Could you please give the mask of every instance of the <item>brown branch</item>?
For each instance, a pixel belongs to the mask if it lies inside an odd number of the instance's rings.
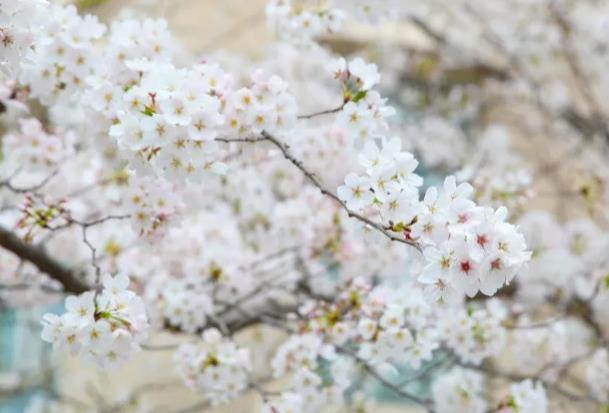
[[[0,290],[10,291],[23,290],[32,289],[37,288],[45,292],[52,294],[62,293],[64,291],[45,285],[41,285],[26,283],[19,283],[15,284],[0,284]]]
[[[305,115],[300,115],[299,114],[298,119],[310,119],[319,116],[328,114],[332,114],[340,112],[344,107],[348,101],[348,100],[338,107],[333,109],[325,110],[320,111]]]
[[[226,143],[235,142],[254,143],[268,141],[278,148],[286,159],[299,169],[312,184],[319,189],[322,194],[332,199],[342,207],[347,213],[349,217],[354,218],[377,230],[391,240],[409,245],[415,248],[420,252],[422,251],[421,247],[414,241],[397,236],[388,231],[380,224],[348,208],[345,202],[341,200],[338,196],[324,187],[320,181],[312,172],[307,169],[301,161],[293,156],[289,150],[289,146],[281,142],[276,138],[263,130],[260,137],[242,138],[231,139],[227,138],[216,138],[217,141],[226,142]]]
[[[430,38],[434,40],[438,45],[443,46],[447,46],[448,42],[444,35],[432,28],[429,24],[422,20],[416,16],[412,15],[408,17],[409,21],[422,32]]]
[[[28,187],[20,188],[14,186],[11,182],[11,176],[10,178],[0,182],[0,188],[4,187],[16,194],[36,193],[45,186],[55,177],[58,175],[58,171],[56,170],[46,177],[39,183],[35,185]]]
[[[15,235],[14,233],[0,226],[0,246],[5,249],[12,252],[20,258],[31,263],[37,267],[40,271],[45,273],[62,284],[65,291],[72,293],[79,294],[90,289],[88,285],[79,277],[77,273],[73,272],[49,255],[43,248],[28,244]]]
[[[429,399],[425,399],[402,389],[399,385],[391,382],[386,379],[371,365],[361,358],[353,351],[343,346],[336,346],[336,351],[351,358],[361,365],[366,372],[380,383],[386,388],[395,394],[401,397],[417,404],[429,411],[433,412],[432,406],[433,402]]]

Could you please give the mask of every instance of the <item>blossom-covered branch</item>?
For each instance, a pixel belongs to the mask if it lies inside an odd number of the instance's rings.
[[[109,392],[109,400],[48,401],[58,411],[93,409],[127,412],[149,393],[181,382],[199,398],[190,405],[162,406],[166,411],[187,412],[225,405],[251,392],[264,413],[314,413],[330,405],[347,412],[375,412],[371,386],[379,386],[395,398],[434,413],[547,413],[564,404],[582,411],[605,409],[609,400],[609,281],[608,190],[606,100],[607,6],[601,2],[461,0],[442,2],[271,0],[266,7],[267,22],[279,39],[254,60],[228,53],[185,54],[163,19],[141,18],[135,9],[107,25],[75,8],[40,0],[0,1],[0,199],[0,303],[11,306],[57,301],[65,293],[63,309],[43,316],[41,336],[60,356],[81,357],[109,373],[141,351],[149,359],[171,351],[175,372],[162,370],[165,380]],[[358,40],[350,56],[340,56],[332,46],[353,20],[369,26],[391,21],[418,30],[426,42],[408,47]]]

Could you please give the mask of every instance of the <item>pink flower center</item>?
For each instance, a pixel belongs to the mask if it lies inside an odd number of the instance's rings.
[[[461,271],[467,274],[471,271],[471,265],[469,261],[464,261],[460,263]]]

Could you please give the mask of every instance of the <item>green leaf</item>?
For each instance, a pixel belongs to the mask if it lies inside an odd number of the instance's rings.
[[[152,116],[156,113],[154,109],[153,108],[149,106],[145,106],[144,110],[142,112],[144,115],[152,117],[150,116]]]
[[[609,272],[608,274],[604,276],[603,281],[604,287],[607,289],[609,289]]]
[[[351,100],[356,103],[366,97],[367,91],[363,90],[362,90],[358,92]]]

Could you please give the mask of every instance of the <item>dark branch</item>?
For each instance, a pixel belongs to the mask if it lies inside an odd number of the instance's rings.
[[[305,167],[301,161],[293,156],[290,151],[288,145],[281,142],[275,137],[262,130],[261,137],[241,138],[230,139],[228,138],[216,138],[216,141],[227,142],[227,143],[234,142],[254,143],[266,141],[270,142],[280,150],[284,158],[289,161],[302,172],[311,183],[320,190],[322,194],[332,199],[342,207],[347,213],[349,217],[354,218],[364,223],[385,235],[388,239],[409,245],[421,252],[422,250],[420,246],[416,241],[397,236],[391,233],[380,224],[348,208],[346,204],[337,195],[325,188],[319,179],[310,171]]]
[[[340,106],[336,108],[327,110],[324,110],[305,115],[302,115],[298,116],[298,119],[312,119],[312,118],[328,114],[332,114],[340,112],[344,107],[346,103],[346,102]]]
[[[72,293],[79,294],[90,289],[88,285],[75,273],[53,258],[42,248],[28,244],[22,240],[9,230],[0,226],[0,246],[16,255],[20,258],[31,263],[37,267],[40,271],[45,273],[62,284],[65,291]]]

